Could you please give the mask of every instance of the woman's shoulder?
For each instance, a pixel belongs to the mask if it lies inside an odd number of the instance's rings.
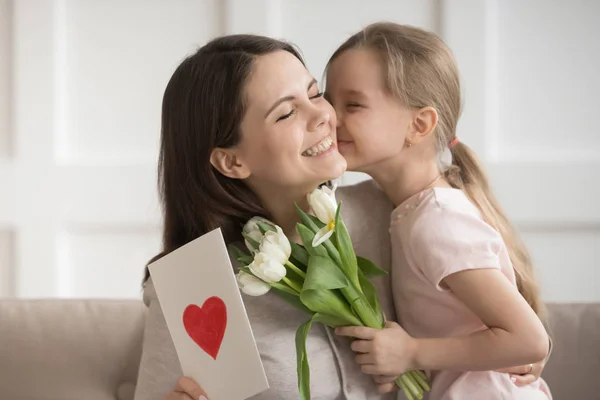
[[[143,284],[143,301],[146,306],[149,306],[152,300],[157,300],[157,296],[155,288],[151,277],[149,277]]]
[[[383,190],[382,190],[373,179],[368,179],[354,184],[341,186],[336,191],[336,197],[338,201],[342,201],[343,205],[343,209],[355,209],[363,213],[372,210],[385,211],[388,218],[390,213],[393,209],[393,205]]]

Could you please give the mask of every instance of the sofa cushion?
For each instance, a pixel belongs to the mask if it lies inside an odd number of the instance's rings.
[[[81,300],[5,300],[0,300],[0,398],[15,400],[83,400],[132,400],[140,357],[145,313],[145,307],[141,301]]]

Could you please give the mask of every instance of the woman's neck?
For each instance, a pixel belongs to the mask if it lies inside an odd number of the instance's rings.
[[[368,173],[386,193],[396,207],[412,196],[430,187],[440,185],[444,185],[444,181],[439,179],[440,173],[436,163],[433,161],[424,161],[415,157],[412,159],[407,159],[400,161],[391,159],[387,162],[373,167]]]
[[[296,230],[296,224],[300,221],[300,217],[296,209],[295,204],[308,213],[309,208],[307,194],[315,188],[310,189],[293,191],[283,190],[273,191],[273,190],[257,192],[260,199],[271,220],[276,224],[281,227],[288,238],[293,241],[299,242],[299,236]],[[277,193],[275,196],[271,193]]]

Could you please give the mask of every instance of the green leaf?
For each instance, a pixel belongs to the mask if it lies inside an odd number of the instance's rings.
[[[321,221],[315,216],[310,214],[306,214],[308,218],[310,218],[313,222],[318,228],[319,230],[325,226],[326,224]]]
[[[238,268],[239,270],[251,275],[254,276],[254,275],[250,269],[250,268],[246,266],[242,266]]]
[[[304,225],[300,223],[296,225],[296,229],[308,254],[311,256],[320,256],[327,257],[327,250],[321,245],[314,247],[312,245],[312,241],[315,235],[316,234]]]
[[[238,256],[237,261],[238,261],[245,265],[247,265],[253,262],[254,261],[254,257],[250,255],[243,255],[239,257]]]
[[[314,220],[310,215],[305,212],[295,203],[295,206],[300,216],[302,224],[311,230],[313,234],[316,234],[321,228]]]
[[[322,313],[316,313],[313,317],[313,322],[317,322],[321,323],[326,326],[328,326],[334,328],[343,326],[347,326],[347,321],[338,317]]]
[[[253,248],[258,249],[260,245],[261,244],[250,237],[250,236],[244,233],[242,233],[243,237],[248,241]]]
[[[295,341],[296,346],[297,368],[298,387],[300,396],[302,400],[310,400],[311,397],[310,392],[310,371],[306,349],[306,338],[312,324],[312,318],[299,327],[296,332]]]
[[[263,236],[267,231],[272,231],[276,232],[276,228],[270,224],[263,222],[259,222],[261,221],[257,222],[257,225],[259,229]]]
[[[356,257],[357,261],[358,267],[362,272],[366,278],[370,278],[384,275],[388,275],[388,272],[376,266],[373,262],[368,259],[358,256]]]
[[[295,205],[297,210],[300,215],[302,223],[305,227],[309,229],[312,233],[310,244],[312,244],[312,238],[325,224],[321,223],[317,218],[306,213],[296,204]],[[334,244],[330,239],[321,244],[327,251],[335,263],[342,267],[340,255]],[[302,241],[307,248],[306,242],[304,239]]]
[[[336,241],[338,245],[338,249],[341,259],[341,266],[346,275],[357,288],[359,287],[357,259],[353,248],[351,240],[346,227],[340,216],[341,202],[337,209],[336,216],[334,234],[336,237]]]
[[[243,265],[247,265],[251,263],[253,260],[253,256],[251,255],[246,251],[239,248],[239,247],[234,244],[230,244],[227,246],[230,257],[234,259]]]
[[[296,297],[300,296],[299,295],[295,290],[291,288],[287,285],[280,282],[270,282],[269,284],[272,288],[276,288],[280,291],[285,292],[292,295]]]
[[[329,257],[315,256],[310,256],[306,276],[303,287],[303,290],[336,289],[347,287],[349,285],[349,281],[340,269]]]
[[[335,316],[339,319],[345,321],[345,325],[351,325],[355,326],[364,324],[354,313],[348,302],[340,294],[338,290],[303,290],[300,294],[300,299],[305,306],[313,312],[318,313],[323,313]]]
[[[291,256],[299,263],[293,263],[301,269],[306,267],[308,265],[309,255],[306,249],[302,246],[294,242],[290,242],[291,248],[292,249]],[[303,269],[305,273],[307,269]]]
[[[373,328],[382,329],[384,325],[381,313],[378,314],[371,306],[367,299],[361,294],[351,305],[353,311],[360,317],[362,321],[365,326]]]
[[[343,268],[343,266],[340,254],[338,250],[334,244],[331,240],[335,237],[335,234],[323,243],[320,245],[323,246],[327,251],[327,252],[334,262],[341,268]]]
[[[229,244],[227,247],[229,253],[231,257],[237,260],[240,257],[248,255],[248,253],[242,250],[237,246],[234,244]]]
[[[280,290],[277,286],[272,286],[272,289],[275,294],[294,307],[299,309],[309,315],[315,314],[305,306],[301,301],[299,297],[296,293],[291,293],[287,291]]]
[[[359,280],[364,295],[369,303],[369,304],[379,318],[382,326],[384,325],[384,318],[382,312],[380,303],[375,289],[373,285],[359,269]]]

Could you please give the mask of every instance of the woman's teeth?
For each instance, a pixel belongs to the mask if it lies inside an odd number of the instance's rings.
[[[333,143],[333,139],[331,137],[327,137],[316,145],[308,149],[302,153],[303,156],[307,156],[311,157],[316,156],[325,151],[329,150]]]

